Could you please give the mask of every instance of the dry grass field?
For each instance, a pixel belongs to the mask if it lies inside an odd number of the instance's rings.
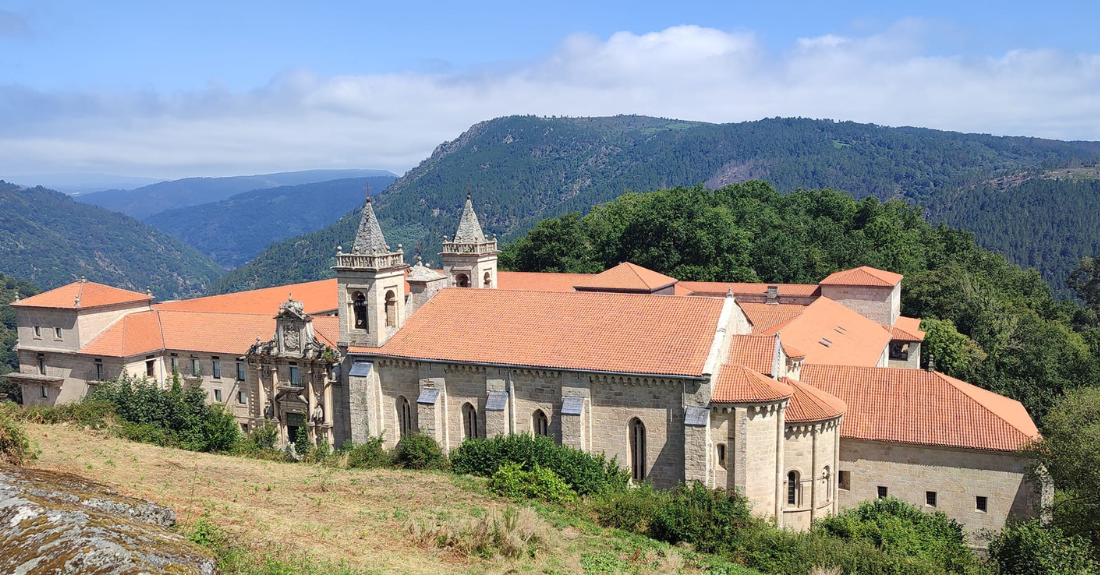
[[[203,517],[260,556],[287,558],[325,566],[317,572],[325,572],[337,566],[354,573],[603,573],[698,572],[711,560],[643,538],[603,529],[574,513],[543,509],[539,517],[549,544],[534,556],[515,559],[470,557],[429,543],[421,544],[410,533],[410,525],[460,525],[516,504],[486,493],[483,480],[442,473],[389,470],[347,470],[190,452],[131,442],[69,425],[27,425],[28,434],[41,451],[36,467],[74,473],[106,484],[126,495],[148,499],[174,509],[184,530]]]

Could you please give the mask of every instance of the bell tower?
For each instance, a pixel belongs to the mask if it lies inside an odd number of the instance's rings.
[[[395,251],[391,251],[381,230],[368,194],[351,253],[344,253],[338,248],[335,270],[338,284],[338,311],[340,331],[339,346],[379,347],[403,325],[405,314],[404,273],[407,266],[404,262],[401,246]]]
[[[495,288],[497,284],[497,244],[495,236],[490,240],[486,239],[473,208],[471,197],[468,192],[456,234],[451,241],[443,241],[442,263],[448,286],[461,287]]]

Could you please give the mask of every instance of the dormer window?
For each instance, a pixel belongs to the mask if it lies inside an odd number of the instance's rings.
[[[354,322],[354,329],[369,331],[368,327],[366,297],[362,292],[355,292],[353,295]]]
[[[908,360],[909,354],[909,348],[910,344],[907,342],[892,342],[890,345],[890,350],[889,355],[890,359],[904,361]]]

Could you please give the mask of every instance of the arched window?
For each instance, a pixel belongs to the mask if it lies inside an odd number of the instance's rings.
[[[469,277],[465,274],[458,274],[455,279],[457,287],[464,287],[462,288],[470,287],[470,282]]]
[[[631,466],[632,476],[635,482],[640,482],[644,480],[646,476],[646,432],[644,424],[638,419],[634,418],[629,423]]]
[[[404,438],[414,433],[414,428],[412,411],[410,403],[404,396],[399,396],[396,401],[399,428],[400,432],[400,437]]]
[[[532,420],[533,432],[535,436],[549,436],[549,425],[548,418],[542,410],[536,410],[533,414]]]
[[[470,403],[463,404],[462,412],[464,427],[464,439],[471,439],[479,437],[478,430],[478,416],[477,409]]]
[[[361,292],[356,291],[353,295],[354,318],[355,318],[354,328],[366,331],[369,331],[367,317],[367,307],[365,295]]]
[[[492,288],[492,281],[491,272],[486,271],[484,275],[483,287],[488,288]]]
[[[797,507],[800,493],[800,478],[798,472],[794,471],[790,471],[787,476],[787,505],[791,507]]]
[[[386,325],[389,327],[396,327],[396,298],[395,294],[392,290],[387,292],[385,298],[385,309]]]
[[[717,461],[719,466],[723,469],[727,469],[726,456],[726,443],[718,443],[716,447],[717,449]]]

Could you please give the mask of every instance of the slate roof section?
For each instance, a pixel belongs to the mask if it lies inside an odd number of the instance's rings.
[[[634,374],[701,377],[724,301],[710,298],[668,297],[611,293],[572,293],[446,288],[415,312],[401,329],[381,348],[350,347],[349,352],[414,359]]]
[[[154,298],[147,294],[135,292],[88,281],[77,281],[9,304],[15,307],[63,309],[79,310],[132,303],[151,302]]]
[[[1024,406],[1018,402],[937,372],[913,369],[840,366],[803,366],[800,380],[843,400],[848,406],[841,428],[841,437],[855,439],[995,451],[1016,451],[1040,435]]]
[[[676,279],[628,262],[624,262],[598,274],[588,275],[574,286],[577,291],[615,291],[645,293],[651,293],[671,286],[677,283]]]
[[[361,220],[354,241],[351,254],[378,255],[391,253],[374,212],[369,195],[361,214]]]
[[[785,423],[805,423],[825,421],[841,417],[847,410],[847,406],[844,401],[822,390],[815,387],[790,378],[782,378],[782,381],[790,386],[793,392],[789,403],[785,410]]]
[[[867,266],[863,266],[853,269],[840,271],[832,274],[821,280],[820,285],[855,286],[892,287],[898,284],[904,277],[900,274],[881,270]]]
[[[712,391],[711,403],[758,403],[779,401],[792,395],[793,391],[789,385],[766,376],[744,366],[727,363],[721,366]]]
[[[460,217],[459,225],[453,240],[456,243],[482,243],[486,242],[486,238],[479,223],[477,216],[473,208],[471,198],[468,192],[464,207]]]

